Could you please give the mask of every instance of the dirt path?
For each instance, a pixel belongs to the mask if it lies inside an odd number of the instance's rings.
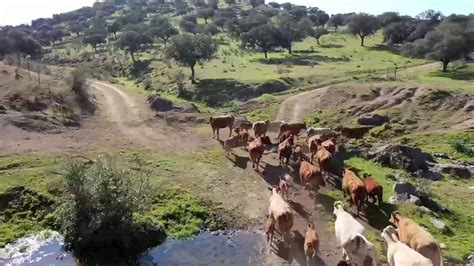
[[[327,91],[330,87],[340,85],[345,83],[342,83],[329,86],[320,87],[312,90],[300,93],[290,97],[282,102],[278,111],[275,121],[299,122],[303,122],[304,118],[313,110],[319,105],[322,97]],[[408,73],[412,73],[416,71],[438,67],[439,67],[439,63],[436,62],[412,67],[410,67],[404,70],[400,70],[402,74]]]

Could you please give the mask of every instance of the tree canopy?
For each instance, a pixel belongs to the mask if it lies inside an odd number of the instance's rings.
[[[267,58],[267,54],[270,50],[278,45],[279,36],[279,32],[277,28],[270,22],[254,27],[248,32],[242,35],[242,43],[243,47],[254,48],[258,47],[262,49],[266,59]]]
[[[349,32],[360,37],[361,41],[361,46],[364,46],[364,39],[368,36],[374,34],[380,27],[380,23],[376,17],[365,13],[361,13],[350,16],[348,19],[348,23],[347,25]]]

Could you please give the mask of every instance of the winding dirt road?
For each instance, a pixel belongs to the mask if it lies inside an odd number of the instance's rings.
[[[285,121],[293,123],[298,122],[303,122],[304,118],[320,104],[322,97],[327,91],[330,87],[344,84],[346,83],[341,83],[333,85],[315,88],[315,89],[297,94],[290,97],[283,101],[280,106],[276,117],[274,121]],[[403,70],[400,70],[402,74],[406,74],[421,70],[436,68],[440,65],[437,61],[433,63],[410,67]]]

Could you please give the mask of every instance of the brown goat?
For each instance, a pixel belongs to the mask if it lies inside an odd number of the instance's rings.
[[[240,141],[240,136],[236,135],[238,136],[233,136],[229,137],[225,142],[224,140],[224,148],[227,156],[228,155],[229,155],[233,148],[237,147]]]
[[[319,250],[319,245],[320,243],[318,235],[312,224],[308,224],[308,228],[306,234],[305,233],[304,249],[307,260],[307,266],[311,265],[311,261],[317,254]]]
[[[259,171],[259,163],[263,155],[264,151],[264,145],[270,145],[272,144],[269,137],[267,135],[266,137],[262,137],[256,138],[256,139],[249,143],[248,148],[249,152],[249,156],[252,162],[252,166],[258,173]]]
[[[350,197],[349,202],[351,206],[356,205],[357,213],[356,211],[356,216],[358,216],[361,209],[366,196],[366,190],[364,184],[360,178],[352,171],[346,168],[344,168],[343,174],[342,189],[344,197],[346,196],[346,192]]]
[[[280,179],[278,187],[279,187],[279,191],[281,192],[282,198],[285,198],[287,202],[288,201],[289,193],[289,185],[288,183],[282,175],[280,178]]]
[[[290,158],[292,153],[292,147],[294,144],[294,142],[293,135],[290,134],[284,141],[280,143],[278,147],[279,159],[279,163],[281,166],[284,162],[285,157],[286,159],[286,164],[288,164]]]
[[[301,130],[305,129],[307,128],[305,123],[295,123],[291,124],[287,123],[284,123],[280,125],[280,129],[279,131],[278,138],[280,138],[280,137],[284,132],[289,131],[295,136],[298,136]]]
[[[209,118],[209,124],[210,124],[213,131],[213,138],[215,138],[216,137],[216,133],[217,131],[217,139],[219,139],[219,130],[223,128],[229,128],[229,138],[231,135],[235,117],[231,115],[228,116],[212,117]]]
[[[364,174],[363,177],[363,182],[365,186],[367,194],[366,197],[366,201],[368,202],[369,197],[371,198],[373,203],[375,204],[377,198],[378,206],[380,207],[383,201],[383,187],[370,175]]]
[[[252,127],[253,127],[254,132],[255,136],[255,138],[257,138],[261,136],[266,136],[266,133],[270,125],[270,121],[268,120],[264,120],[266,121],[258,121],[254,123]]]
[[[321,146],[319,146],[317,151],[314,155],[314,157],[318,163],[320,168],[322,171],[325,182],[329,182],[330,174],[331,163],[332,159],[332,155],[325,147]]]

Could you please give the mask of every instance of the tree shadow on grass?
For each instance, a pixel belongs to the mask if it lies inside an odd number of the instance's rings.
[[[454,80],[460,80],[469,81],[474,80],[474,71],[470,70],[464,70],[464,72],[462,68],[458,69],[448,70],[448,72],[437,71],[429,73],[430,78],[431,77],[437,77],[448,78]]]
[[[367,47],[368,50],[373,51],[385,51],[393,53],[398,55],[401,53],[400,48],[399,46],[390,45],[384,44],[378,44],[373,46]]]
[[[142,79],[144,75],[149,73],[150,72],[150,68],[149,68],[151,61],[151,59],[146,59],[148,60],[142,60],[134,62],[131,66],[127,69],[128,75],[135,79]]]
[[[195,89],[191,91],[186,91],[180,96],[189,100],[194,100],[203,102],[212,107],[220,107],[224,106],[230,102],[234,100],[240,100],[245,101],[258,96],[253,87],[249,84],[239,82],[235,80],[229,79],[205,79],[199,81],[196,85]]]
[[[307,54],[303,55],[299,54],[295,54],[281,58],[259,59],[254,60],[260,63],[271,65],[290,65],[309,66],[317,64],[320,62],[345,62],[349,61],[349,58],[339,57],[330,57],[321,55],[311,54]]]
[[[318,47],[325,48],[340,48],[344,47],[344,45],[338,44],[321,44],[323,45],[319,45]]]

